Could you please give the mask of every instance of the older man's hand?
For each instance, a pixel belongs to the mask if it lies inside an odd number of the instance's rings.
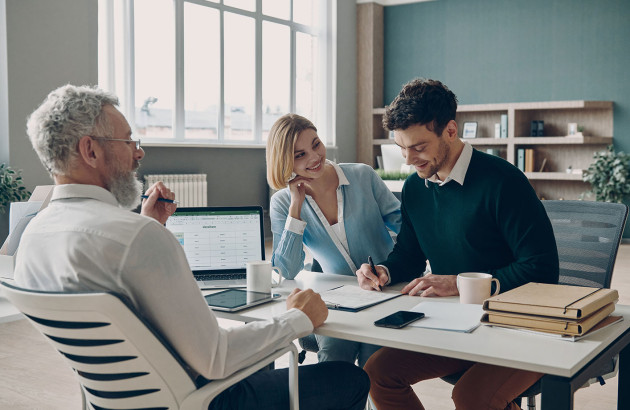
[[[160,181],[151,186],[145,193],[148,197],[142,201],[141,214],[155,219],[162,224],[165,224],[167,220],[175,211],[178,206],[174,203],[160,201],[157,199],[162,198],[171,200],[175,200],[175,194]]]

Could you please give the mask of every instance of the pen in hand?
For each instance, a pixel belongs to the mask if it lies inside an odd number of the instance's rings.
[[[372,256],[368,256],[368,261],[370,265],[371,269],[373,273],[377,278],[378,281],[378,275],[375,266],[371,257]],[[378,290],[381,291],[382,289],[379,283],[377,281]]]
[[[161,198],[161,197],[156,200],[158,201],[170,203],[178,204],[178,202],[177,201],[165,198]],[[148,198],[148,195],[141,195],[141,198],[146,199]]]

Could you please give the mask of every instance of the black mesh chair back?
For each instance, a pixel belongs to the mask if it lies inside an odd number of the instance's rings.
[[[551,221],[553,228],[559,255],[560,267],[559,283],[570,285],[605,288],[610,288],[614,265],[628,214],[628,207],[624,204],[601,202],[573,201],[564,200],[545,200],[543,204]]]

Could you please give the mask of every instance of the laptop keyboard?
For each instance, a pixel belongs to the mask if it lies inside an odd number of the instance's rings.
[[[198,281],[206,281],[225,280],[246,279],[246,275],[243,273],[239,273],[237,274],[222,274],[200,275],[195,275],[195,279]]]

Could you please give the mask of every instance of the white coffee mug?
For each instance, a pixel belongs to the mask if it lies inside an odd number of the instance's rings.
[[[247,290],[266,293],[271,293],[271,288],[279,286],[282,281],[282,273],[280,268],[271,266],[271,261],[252,261],[246,263],[246,276]],[[273,275],[273,271],[277,271],[278,279],[274,280]]]
[[[467,273],[462,273],[457,276],[457,286],[460,296],[460,303],[467,304],[482,304],[484,300],[499,293],[500,289],[500,282],[490,274],[477,272],[465,272]],[[492,282],[496,282],[496,291],[491,295],[491,286]]]

